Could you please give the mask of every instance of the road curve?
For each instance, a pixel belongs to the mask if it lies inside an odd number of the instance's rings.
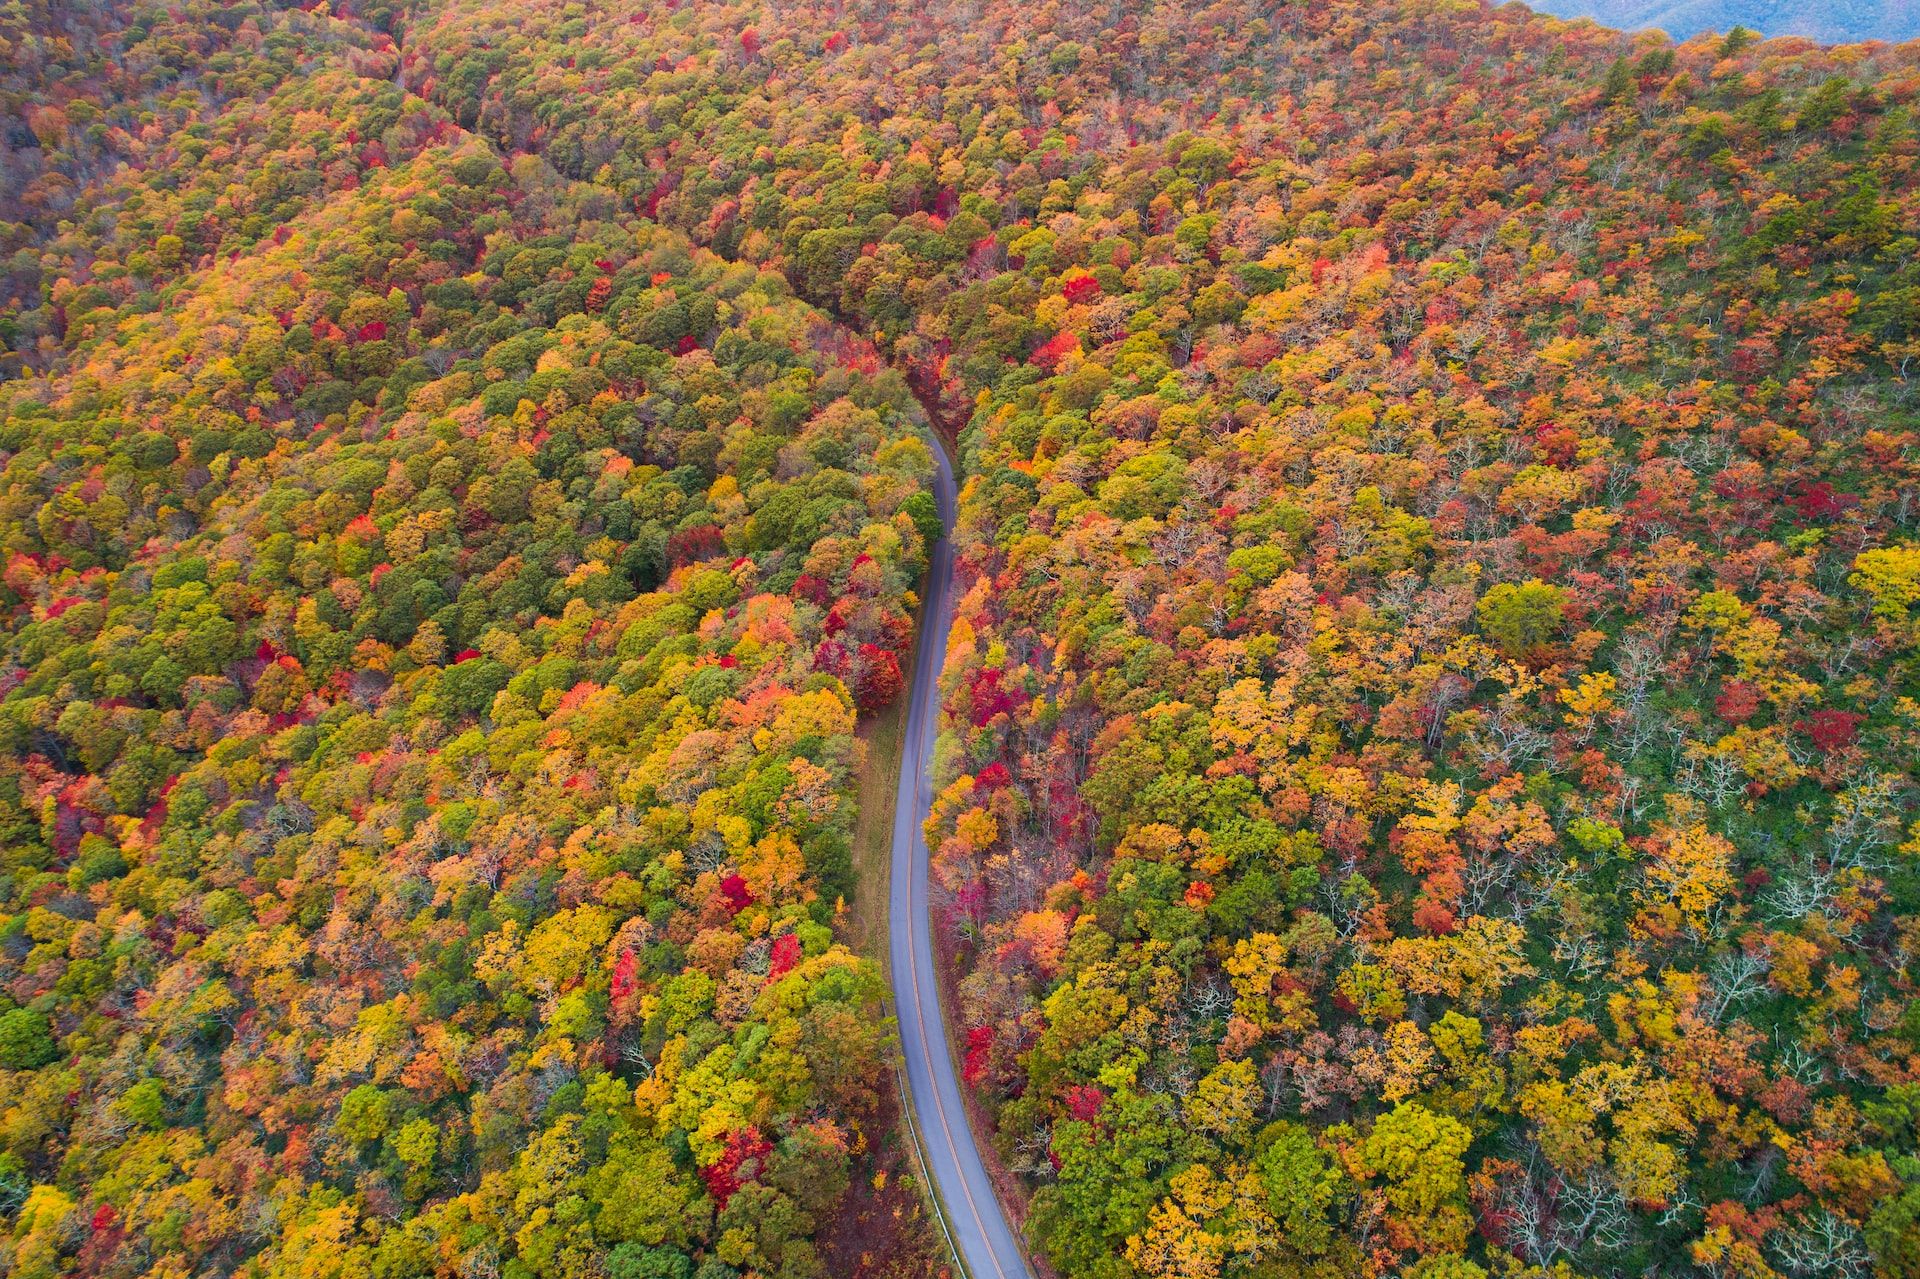
[[[953,549],[945,535],[932,548],[921,636],[918,642],[894,813],[890,883],[890,973],[907,1077],[906,1098],[949,1235],[972,1279],[1024,1279],[1031,1274],[1019,1234],[1002,1210],[967,1119],[938,988],[931,938],[929,852],[922,829],[934,794],[931,769],[938,724],[938,676],[944,659],[953,607]],[[935,497],[943,529],[952,530],[956,508],[956,485],[946,449],[934,440]]]

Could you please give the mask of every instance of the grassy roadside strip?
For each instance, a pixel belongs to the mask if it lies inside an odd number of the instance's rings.
[[[925,633],[927,576],[920,581],[920,602],[912,646],[900,658],[906,681],[891,705],[859,726],[855,732],[866,748],[857,785],[858,820],[851,854],[857,895],[840,920],[847,939],[857,952],[878,965],[891,983],[889,951],[892,847],[892,834],[906,727],[913,701],[918,648]],[[897,1103],[892,1135],[911,1152],[914,1175],[950,1262],[952,1275],[965,1279],[970,1275],[946,1224],[946,1209],[929,1173],[908,1097],[905,1073],[896,1057],[894,1072]]]
[[[859,954],[879,965],[885,974],[888,965],[891,835],[906,724],[912,700],[912,664],[921,633],[916,626],[914,648],[901,655],[906,682],[892,704],[857,727],[856,734],[866,748],[856,790],[858,816],[851,855],[857,893],[842,919],[848,941]]]

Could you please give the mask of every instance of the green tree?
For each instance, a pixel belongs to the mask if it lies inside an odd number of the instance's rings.
[[[1500,583],[1489,589],[1480,599],[1476,609],[1481,629],[1506,655],[1517,658],[1533,655],[1546,646],[1559,632],[1570,596],[1565,588],[1532,579],[1520,584]]]
[[[0,1064],[12,1070],[32,1070],[52,1062],[59,1054],[52,1035],[51,1024],[45,1015],[29,1009],[15,1008],[0,1015]]]
[[[365,1144],[379,1140],[386,1135],[391,1120],[392,1099],[384,1089],[372,1084],[361,1084],[343,1097],[334,1127],[341,1137],[356,1144]]]
[[[1303,1124],[1282,1121],[1268,1126],[1258,1137],[1255,1167],[1268,1192],[1268,1203],[1286,1247],[1304,1256],[1317,1256],[1327,1251],[1333,1240],[1332,1212],[1342,1189],[1343,1179]]]
[[[1416,1102],[1403,1102],[1377,1120],[1361,1146],[1362,1159],[1370,1172],[1383,1181],[1389,1210],[1411,1236],[1421,1241],[1423,1251],[1439,1252],[1456,1251],[1465,1244],[1469,1224],[1465,1211],[1466,1185],[1464,1155],[1472,1140],[1472,1132],[1457,1120],[1432,1112]]]

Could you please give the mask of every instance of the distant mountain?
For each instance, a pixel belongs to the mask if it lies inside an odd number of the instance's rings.
[[[1815,5],[1800,0],[1537,0],[1533,7],[1565,18],[1586,17],[1623,30],[1658,28],[1681,40],[1704,31],[1727,31],[1738,24],[1770,36],[1799,35],[1830,43],[1876,40],[1899,42],[1920,38],[1920,0],[1837,0]]]

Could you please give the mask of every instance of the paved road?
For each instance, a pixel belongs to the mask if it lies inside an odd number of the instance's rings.
[[[895,807],[890,881],[890,969],[908,1082],[908,1102],[951,1238],[972,1279],[1032,1279],[1020,1237],[1003,1212],[984,1167],[964,1109],[940,1001],[932,955],[928,851],[921,828],[932,802],[931,762],[938,725],[938,672],[945,652],[953,606],[953,555],[950,541],[943,536],[933,550],[922,634],[919,641]],[[952,529],[957,503],[956,485],[946,449],[936,440],[930,440],[936,464],[935,497],[943,527]],[[396,47],[395,85],[408,92],[404,47]]]
[[[1020,1237],[1003,1212],[984,1167],[965,1112],[936,981],[931,940],[929,854],[922,828],[932,800],[931,764],[938,723],[937,675],[945,652],[953,606],[953,554],[950,541],[943,536],[933,550],[922,633],[919,640],[895,806],[890,888],[890,969],[908,1082],[908,1101],[951,1236],[972,1279],[1023,1279],[1030,1274]],[[936,500],[943,525],[951,530],[956,506],[956,487],[945,449],[936,442]]]

